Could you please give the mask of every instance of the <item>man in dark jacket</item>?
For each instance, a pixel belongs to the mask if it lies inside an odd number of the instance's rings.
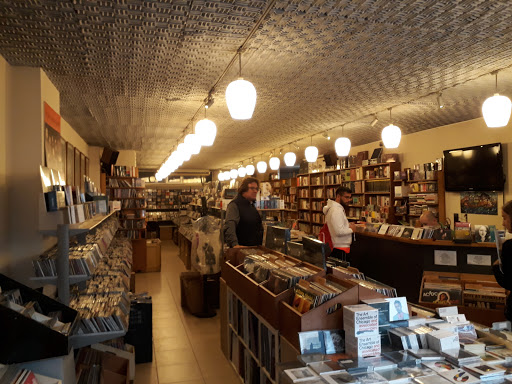
[[[263,230],[261,217],[254,205],[259,188],[259,182],[256,178],[250,177],[246,177],[242,182],[238,190],[238,195],[228,204],[226,212],[226,218],[224,226],[224,242],[231,248],[245,246],[256,246],[262,244],[263,236]]]

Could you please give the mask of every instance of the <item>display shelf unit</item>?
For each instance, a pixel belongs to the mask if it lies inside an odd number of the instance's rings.
[[[45,229],[41,230],[42,234],[48,236],[57,236],[57,256],[56,261],[57,277],[34,277],[30,280],[48,284],[56,284],[58,289],[59,301],[66,305],[69,305],[70,293],[70,284],[75,284],[87,280],[90,276],[82,275],[78,275],[70,276],[69,271],[69,238],[75,236],[83,236],[88,232],[94,229],[117,212],[116,210],[106,215],[96,215],[91,219],[79,224],[58,224],[56,229]]]
[[[14,364],[56,357],[69,354],[70,348],[69,337],[37,321],[3,305],[0,305],[0,322],[4,329],[0,346],[0,364]],[[55,311],[62,311],[62,322],[72,324],[71,329],[75,328],[78,312],[46,296],[41,293],[5,276],[0,273],[0,286],[3,291],[19,289],[24,302],[36,301],[41,308],[43,316]]]
[[[243,301],[227,286],[226,303],[227,312],[228,357],[231,364],[241,380],[245,383],[251,383],[258,384],[262,383],[269,384],[277,384],[277,372],[276,365],[280,362],[279,343],[279,332],[271,326],[249,306]]]
[[[410,225],[415,225],[423,210],[432,210],[437,216],[440,223],[446,223],[445,193],[444,172],[441,170],[437,171],[432,171],[433,178],[429,179],[410,179],[405,181],[409,188],[408,211],[409,221]],[[427,201],[433,199],[435,200],[432,202]]]
[[[133,240],[142,239],[146,238],[146,227],[145,223],[141,225],[141,221],[146,221],[146,211],[147,207],[146,190],[144,182],[138,177],[115,176],[107,177],[107,193],[111,200],[121,200],[121,216],[122,218],[120,231],[125,232],[126,236]],[[138,170],[135,169],[134,175],[138,175]]]

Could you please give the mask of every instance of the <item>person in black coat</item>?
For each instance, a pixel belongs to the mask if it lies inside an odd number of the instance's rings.
[[[492,267],[496,280],[500,286],[508,290],[512,290],[512,240],[508,240],[503,243],[501,254],[501,266],[500,264],[500,260],[496,260]],[[512,201],[509,201],[503,206],[502,211],[503,225],[506,231],[512,234]],[[512,321],[512,296],[508,295],[506,303],[505,314],[507,320]]]
[[[263,235],[263,229],[261,217],[254,204],[259,190],[260,185],[258,179],[251,177],[247,177],[242,181],[238,190],[238,194],[227,206],[224,228],[224,240],[229,248],[237,248],[245,246],[255,246],[262,245]]]

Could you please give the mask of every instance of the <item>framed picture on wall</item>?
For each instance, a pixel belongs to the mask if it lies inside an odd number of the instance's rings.
[[[80,168],[81,170],[80,163],[80,151],[76,148],[74,148],[74,185],[79,187],[80,185]]]
[[[81,164],[80,173],[80,188],[83,193],[85,191],[84,186],[85,188],[84,174],[85,176],[85,155],[82,153],[80,153],[80,166]]]
[[[89,172],[89,159],[87,156],[85,159],[85,175],[89,177],[90,177]]]
[[[74,148],[72,144],[68,143],[67,142],[66,149],[66,184],[69,185],[74,185]]]
[[[61,156],[60,154],[61,162],[61,167],[59,170],[61,177],[61,178],[66,179],[66,142],[61,136],[61,148],[60,146],[61,152]]]

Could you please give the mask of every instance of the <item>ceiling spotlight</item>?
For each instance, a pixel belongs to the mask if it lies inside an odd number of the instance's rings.
[[[374,118],[370,124],[373,128],[378,122],[379,121],[376,115],[374,115]]]
[[[490,128],[494,128],[503,127],[507,125],[511,115],[512,109],[512,102],[508,97],[497,94],[497,71],[496,73],[496,93],[491,97],[485,100],[482,107],[482,111],[483,115],[486,125]]]
[[[233,119],[242,120],[246,120],[251,119],[255,108],[257,95],[254,85],[250,82],[242,78],[241,73],[241,52],[239,52],[239,78],[229,84],[226,90],[226,101],[230,115]]]
[[[437,96],[437,100],[438,108],[443,109],[445,105],[444,104],[442,96],[442,93],[439,93]]]
[[[322,135],[325,139],[330,140],[330,136],[327,132],[327,131],[322,134]]]
[[[210,94],[207,99],[205,101],[205,108],[207,109],[211,107],[214,103],[214,100],[212,96]]]

